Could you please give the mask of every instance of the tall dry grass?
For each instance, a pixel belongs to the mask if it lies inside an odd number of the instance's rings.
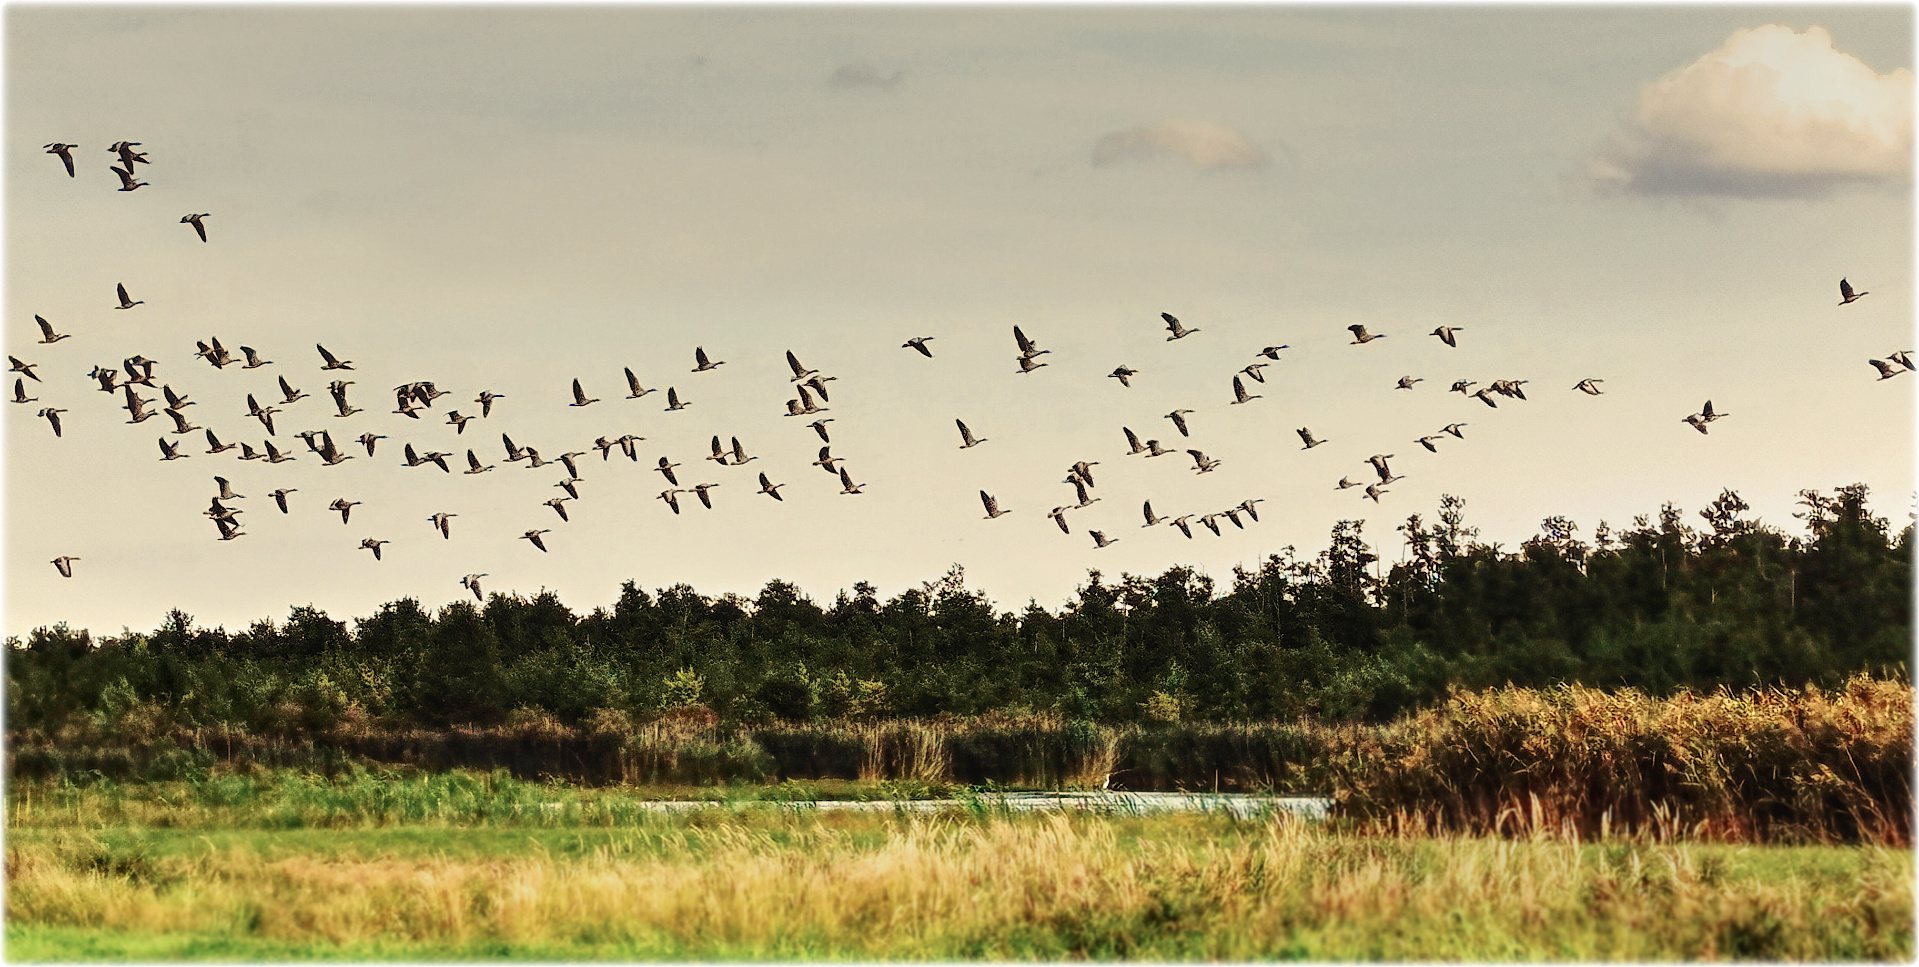
[[[834,824],[796,819],[781,829],[691,819],[575,857],[556,857],[542,849],[471,860],[432,856],[266,857],[242,847],[152,856],[109,848],[82,833],[8,844],[8,930],[16,940],[37,928],[82,928],[104,936],[257,940],[311,944],[314,957],[337,945],[406,942],[451,952],[481,942],[497,953],[528,950],[630,959],[1010,959],[1073,957],[1216,959],[1626,960],[1711,959],[1903,960],[1912,956],[1911,854],[1881,849],[1846,849],[1801,869],[1767,851],[1641,842],[1598,847],[1552,836],[1536,840],[1371,838],[1294,823],[1219,826],[1217,822],[1050,817],[980,822],[950,817]]]

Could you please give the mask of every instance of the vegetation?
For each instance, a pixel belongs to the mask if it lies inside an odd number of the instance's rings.
[[[82,801],[76,824],[11,830],[7,847],[7,944],[13,960],[378,959],[858,960],[1083,958],[1647,961],[1689,959],[1904,961],[1913,955],[1911,854],[1871,847],[1731,847],[1644,837],[1586,844],[1566,835],[1500,840],[1362,835],[1342,828],[1221,816],[1011,816],[954,811],[926,818],[761,810],[652,817],[612,831],[549,816],[498,833],[469,813],[402,828],[201,830],[202,806],[173,804],[181,823],[85,830],[80,824],[101,813]]]

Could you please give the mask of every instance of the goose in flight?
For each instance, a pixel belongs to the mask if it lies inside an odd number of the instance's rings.
[[[170,443],[162,437],[158,439],[163,462],[190,456],[179,452],[180,443]]]
[[[638,399],[656,390],[644,388],[629,366],[623,370],[629,386],[629,393],[626,399]]]
[[[830,438],[824,424],[828,422],[832,422],[834,418],[820,418],[807,425],[817,433],[823,443],[830,443]]]
[[[1342,476],[1339,482],[1336,486],[1335,490],[1342,490],[1362,486],[1359,484],[1351,481],[1348,477]]]
[[[1195,411],[1188,409],[1177,409],[1165,415],[1168,419],[1172,420],[1182,437],[1189,437],[1189,429],[1184,417]]]
[[[1527,399],[1521,386],[1530,380],[1495,380],[1491,386],[1492,390],[1510,398]]]
[[[303,391],[292,387],[284,376],[280,376],[277,381],[284,396],[283,403],[290,404],[309,396]]]
[[[1888,355],[1888,360],[1899,364],[1910,370],[1917,368],[1908,355],[1910,351],[1896,351]]]
[[[1216,536],[1221,536],[1221,531],[1218,525],[1217,520],[1220,514],[1215,513],[1211,514],[1202,515],[1199,519],[1202,524]]]
[[[1602,391],[1598,388],[1598,384],[1604,381],[1603,379],[1588,378],[1582,380],[1573,387],[1575,390],[1586,393],[1589,395],[1601,395]]]
[[[1052,519],[1064,534],[1070,534],[1070,529],[1065,518],[1065,511],[1071,508],[1060,506],[1052,509],[1046,516]]]
[[[758,474],[761,487],[758,492],[767,495],[778,501],[783,501],[783,497],[776,491],[785,484],[773,484],[764,472]]]
[[[1234,405],[1246,403],[1253,399],[1262,398],[1257,394],[1253,394],[1249,395],[1246,391],[1240,378],[1236,375],[1232,381],[1235,396]]]
[[[272,421],[272,414],[280,411],[276,408],[271,406],[263,408],[258,405],[252,394],[246,396],[249,409],[248,415],[252,416],[259,420],[268,431],[270,435],[276,435]]]
[[[1050,352],[1050,350],[1039,349],[1036,343],[1028,338],[1016,324],[1012,330],[1019,348],[1022,359],[1029,359],[1034,356]]]
[[[42,332],[42,337],[39,341],[40,344],[51,344],[66,338],[70,338],[72,334],[57,333],[48,321],[41,316],[36,314],[34,318]]]
[[[1708,434],[1708,429],[1707,425],[1709,421],[1703,418],[1698,414],[1692,414],[1683,418],[1681,421],[1687,423],[1703,435]]]
[[[681,511],[677,498],[677,494],[684,491],[677,489],[669,489],[661,492],[657,498],[663,500],[671,509],[674,514],[678,515]]]
[[[263,458],[271,464],[291,461],[297,459],[293,455],[280,453],[270,440],[262,442],[267,452]]]
[[[374,456],[375,450],[375,445],[377,440],[387,438],[383,435],[374,434],[369,432],[363,432],[355,441],[364,446],[369,457]]]
[[[677,395],[676,389],[670,386],[668,390],[668,406],[664,409],[667,411],[677,411],[686,408],[689,404],[681,401]]]
[[[244,535],[244,531],[240,530],[236,523],[229,520],[216,518],[214,522],[220,531],[219,540],[228,541]]]
[[[955,419],[955,421],[962,438],[961,449],[968,449],[987,441],[982,438],[976,438],[962,420]]]
[[[8,371],[20,373],[38,382],[43,381],[32,370],[41,364],[23,362],[16,357],[9,355],[10,367]]]
[[[662,456],[654,469],[662,474],[670,485],[677,487],[677,481],[673,472],[673,468],[680,464],[669,462],[668,457]]]
[[[1138,371],[1122,364],[1109,374],[1109,378],[1117,378],[1121,382],[1122,386],[1130,387],[1130,376],[1137,375]]]
[[[1085,482],[1090,487],[1096,485],[1089,468],[1098,465],[1099,461],[1078,461],[1069,468],[1069,472]]]
[[[131,385],[124,388],[126,396],[126,402],[125,407],[130,414],[131,418],[127,423],[136,424],[158,415],[158,414],[145,409],[145,404],[152,401],[148,399],[139,397],[133,392]]]
[[[1263,502],[1265,498],[1250,498],[1242,501],[1235,510],[1246,513],[1253,521],[1257,522],[1259,518],[1254,507],[1258,502]]]
[[[239,444],[241,451],[240,460],[245,461],[261,459],[261,455],[256,452],[249,444],[243,442]]]
[[[351,507],[362,503],[358,501],[349,501],[344,498],[336,498],[329,506],[330,510],[341,513],[343,525],[349,523]]]
[[[1160,446],[1159,442],[1155,439],[1150,439],[1145,442],[1148,450],[1147,457],[1154,457],[1162,456],[1179,452],[1176,450],[1166,449]]]
[[[38,398],[27,397],[24,385],[24,379],[16,378],[14,386],[14,397],[12,402],[23,404],[38,401]]]
[[[1156,515],[1151,508],[1150,500],[1143,502],[1143,513],[1145,521],[1143,527],[1152,527],[1166,521],[1167,518]]]
[[[1700,414],[1701,418],[1706,422],[1710,422],[1730,415],[1730,414],[1719,412],[1715,412],[1712,401],[1706,400]]]
[[[577,489],[579,478],[567,478],[557,482],[553,485],[562,489],[567,493],[569,498],[577,500],[579,496]]]
[[[1375,503],[1379,503],[1379,496],[1384,493],[1388,492],[1379,484],[1371,484],[1366,486],[1363,496],[1372,499]]]
[[[1171,521],[1172,525],[1179,529],[1187,539],[1192,539],[1193,536],[1190,525],[1190,521],[1193,515],[1183,515],[1176,518]]]
[[[1049,364],[1042,362],[1035,362],[1033,357],[1027,356],[1022,356],[1019,359],[1019,373],[1029,373],[1039,368]]]
[[[484,601],[479,578],[489,576],[484,572],[473,574],[469,574],[462,577],[459,582],[464,587],[471,591],[477,600]]]
[[[238,494],[231,489],[230,482],[225,478],[217,475],[212,477],[220,489],[216,499],[225,500],[244,499],[245,495]]]
[[[809,387],[820,396],[822,402],[830,402],[830,397],[824,385],[826,381],[837,380],[837,377],[815,375],[800,384],[802,388]]]
[[[724,364],[724,361],[712,362],[701,347],[696,347],[696,366],[691,372],[705,372]]]
[[[1310,431],[1309,428],[1301,427],[1296,430],[1304,445],[1302,449],[1311,449],[1328,441],[1316,438]]]
[[[1391,454],[1376,454],[1366,459],[1383,479],[1389,476],[1390,472],[1387,461],[1395,456]]]
[[[1240,519],[1240,514],[1246,509],[1242,506],[1237,505],[1233,507],[1221,512],[1237,529],[1244,529],[1244,524]]]
[[[1363,344],[1379,338],[1385,338],[1385,334],[1371,334],[1364,325],[1355,324],[1347,327],[1353,334],[1354,338],[1351,344]]]
[[[788,350],[786,354],[786,359],[794,374],[789,381],[796,382],[802,382],[819,375],[819,371],[807,368],[803,366],[792,351]]]
[[[541,535],[551,532],[542,528],[537,530],[530,530],[521,535],[521,539],[529,540],[532,544],[544,553],[547,549],[541,539]]]
[[[1120,538],[1108,538],[1100,531],[1095,530],[1089,532],[1095,542],[1096,548],[1103,548],[1117,542]]]
[[[176,425],[175,434],[185,434],[197,429],[203,428],[190,424],[180,411],[169,407],[162,411],[174,421]]]
[[[852,481],[846,468],[842,467],[839,470],[839,474],[842,484],[842,494],[857,495],[862,493],[865,484],[856,484]]]
[[[283,514],[287,514],[289,511],[287,500],[287,495],[293,492],[297,492],[297,488],[282,488],[269,492],[274,499],[278,508]]]
[[[1470,394],[1471,397],[1478,399],[1489,407],[1497,408],[1497,404],[1486,394],[1490,391],[1486,388],[1482,388]]]
[[[1167,337],[1167,341],[1172,341],[1196,333],[1201,330],[1184,328],[1178,319],[1169,313],[1162,312],[1161,317],[1165,321],[1168,331],[1172,334]]]
[[[1221,462],[1208,457],[1202,452],[1196,449],[1190,449],[1186,451],[1195,459],[1195,469],[1197,473],[1205,473],[1213,470],[1220,466]]]
[[[129,192],[134,191],[141,187],[148,186],[146,182],[137,180],[132,173],[117,166],[112,166],[110,170],[120,177],[123,186],[118,191]]]
[[[706,458],[722,466],[726,465],[728,460],[728,453],[722,446],[717,435],[711,437],[711,454]]]
[[[346,386],[350,385],[352,381],[334,381],[329,388],[336,405],[338,418],[344,418],[361,411],[361,408],[351,406],[346,399]]]
[[[529,450],[517,446],[506,433],[502,433],[502,439],[507,455],[507,462],[515,462],[529,458]]]
[[[1397,381],[1395,388],[1409,390],[1413,388],[1414,384],[1424,380],[1421,378],[1416,378],[1409,375],[1403,376]]]
[[[338,359],[320,344],[316,343],[316,348],[324,360],[323,370],[349,370],[353,368],[350,360],[344,361]]]
[[[721,484],[713,483],[702,483],[694,485],[691,489],[696,495],[702,504],[707,510],[712,508],[709,492],[712,488],[717,488]]]
[[[1011,512],[1010,510],[1003,510],[999,507],[995,498],[983,490],[978,491],[986,513],[985,519],[993,519]]]
[[[238,444],[221,442],[210,428],[204,431],[210,448],[205,453],[211,455],[221,453],[236,448]]]
[[[1436,435],[1421,436],[1414,441],[1430,452],[1438,452],[1432,441],[1438,438]]]
[[[72,573],[71,563],[81,559],[75,556],[63,555],[52,560],[51,562],[56,568],[63,578],[72,578]]]
[[[1884,380],[1899,375],[1905,371],[1889,361],[1884,361],[1870,358],[1869,363],[1875,367],[1880,374],[1879,379]]]
[[[564,505],[568,498],[562,497],[556,497],[542,502],[547,506],[551,507],[559,516],[563,522],[571,522]],[[705,491],[701,491],[703,498]]]
[[[196,340],[197,351],[195,355],[203,358],[217,369],[223,369],[230,361],[230,355],[222,348],[217,346],[217,337],[214,346],[209,346],[207,342]]]
[[[747,462],[758,459],[758,457],[747,455],[737,437],[730,437],[731,451],[732,460],[730,466],[740,466]]]
[[[56,142],[44,146],[46,153],[56,155],[60,157],[70,178],[75,177],[75,169],[71,151],[76,145]]]
[[[456,435],[463,434],[465,424],[476,418],[461,415],[455,410],[451,410],[448,414],[447,424],[456,426]]]
[[[371,550],[377,562],[381,558],[381,546],[391,541],[379,540],[369,537],[364,539],[359,546],[363,549]]]
[[[131,300],[127,291],[123,283],[118,283],[116,287],[117,296],[120,304],[114,308],[123,310],[132,308],[134,305],[144,304],[144,300]]]
[[[1265,366],[1270,365],[1265,363],[1255,363],[1244,367],[1240,372],[1248,376],[1257,382],[1264,383],[1265,380],[1261,372]]]
[[[120,387],[115,383],[120,375],[119,369],[109,368],[103,368],[95,365],[88,375],[99,382],[98,389],[102,392],[111,393],[117,391]]]
[[[503,398],[503,394],[496,394],[489,391],[482,391],[474,400],[482,406],[482,418],[490,417],[490,410],[491,404],[495,399]]]
[[[604,462],[610,457],[610,453],[615,445],[615,442],[602,435],[594,440],[593,447],[601,452],[603,461]]]
[[[580,382],[577,378],[572,381],[572,393],[574,402],[567,405],[575,407],[583,407],[600,400],[596,398],[589,399],[584,392],[581,386]]]
[[[834,463],[841,458],[830,456],[830,446],[824,446],[819,449],[818,459],[812,464],[821,467],[830,474],[839,472]]]
[[[1256,355],[1261,356],[1275,361],[1279,360],[1279,351],[1290,348],[1289,345],[1279,345],[1277,346],[1270,346],[1262,348]]]
[[[1855,292],[1846,279],[1842,278],[1839,284],[1842,301],[1839,305],[1849,304],[1871,293],[1864,291]]]
[[[1459,431],[1464,426],[1470,424],[1460,423],[1451,423],[1442,428],[1442,432],[1450,434],[1456,438],[1463,439],[1463,434]]]
[[[243,369],[253,369],[272,364],[274,361],[261,359],[255,349],[241,345],[240,349],[246,361]]]
[[[1142,443],[1135,433],[1125,426],[1121,428],[1127,440],[1129,448],[1129,455],[1135,455],[1146,451],[1147,447]]]
[[[620,446],[624,455],[628,457],[630,462],[638,462],[635,444],[646,439],[629,433],[621,436],[614,441]]]
[[[1450,347],[1456,348],[1457,344],[1454,332],[1463,331],[1463,327],[1456,327],[1440,326],[1429,334],[1439,338]]]
[[[109,146],[108,150],[116,154],[129,171],[133,170],[136,163],[149,163],[146,153],[132,151],[133,147],[138,147],[141,143],[137,142],[119,141]]]
[[[1476,382],[1462,379],[1457,381],[1450,387],[1449,391],[1462,393],[1461,394],[1471,396],[1470,388],[1477,383]]]
[[[444,512],[436,512],[427,519],[432,527],[442,533],[443,539],[450,539],[450,519],[458,514]]]
[[[201,213],[197,214],[188,214],[180,219],[181,223],[192,225],[202,243],[207,242],[207,237],[203,219],[210,216],[210,213]]]
[[[1076,475],[1069,475],[1063,482],[1072,483],[1075,487],[1079,503],[1070,509],[1081,509],[1101,499],[1090,495],[1085,481]]]
[[[924,356],[931,359],[933,355],[930,350],[925,344],[936,337],[912,337],[907,342],[902,344],[901,348],[911,348],[916,350]]]
[[[567,469],[570,479],[580,479],[575,462],[575,458],[586,456],[585,452],[578,451],[562,452],[556,459]]]

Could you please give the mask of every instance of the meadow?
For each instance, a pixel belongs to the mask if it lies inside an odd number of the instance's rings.
[[[619,806],[625,792],[522,782],[500,773],[409,777],[229,776],[175,783],[14,788],[7,855],[7,950],[12,961],[599,959],[734,960],[1172,959],[1429,960],[1909,960],[1913,953],[1911,851],[1876,845],[1737,845],[1649,833],[1584,841],[1574,832],[1485,837],[1374,830],[1267,815],[1014,815],[973,798],[936,815],[820,812],[741,793],[690,813],[668,815]]]

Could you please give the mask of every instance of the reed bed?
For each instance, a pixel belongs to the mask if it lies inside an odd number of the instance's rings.
[[[975,817],[957,813],[926,818],[782,816],[772,828],[725,814],[663,818],[638,833],[564,855],[537,842],[496,855],[468,856],[385,848],[318,855],[273,849],[269,833],[219,847],[188,832],[116,841],[72,829],[12,837],[7,848],[7,931],[12,959],[55,957],[78,937],[102,959],[238,958],[296,955],[303,959],[500,957],[644,959],[1189,959],[1648,960],[1729,958],[1894,961],[1913,956],[1911,854],[1877,847],[1746,849],[1644,840],[1585,845],[1571,838],[1493,839],[1377,837],[1294,822],[1233,822],[1220,818]]]

